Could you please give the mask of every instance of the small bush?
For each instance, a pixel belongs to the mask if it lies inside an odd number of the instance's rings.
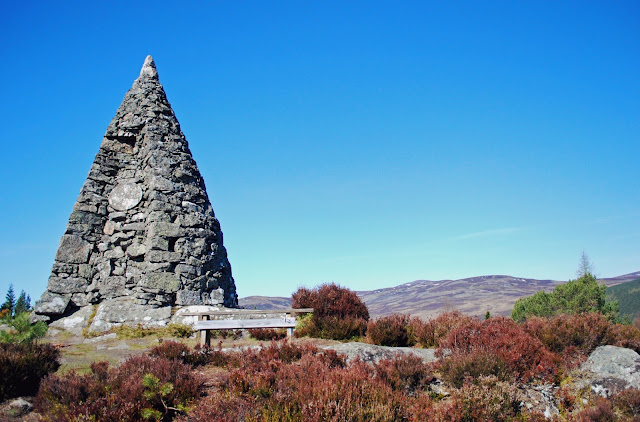
[[[275,359],[263,361],[257,368],[233,370],[229,379],[229,391],[240,397],[247,397],[255,403],[255,408],[258,415],[254,420],[281,421],[389,421],[406,420],[407,416],[402,398],[405,397],[375,375],[373,367],[358,361],[347,367],[333,366],[331,358],[327,359],[324,353],[314,353],[307,351],[296,362],[286,362]]]
[[[367,307],[353,291],[332,283],[322,285],[315,289],[311,290],[304,288],[298,289],[292,296],[292,308],[313,308],[314,311],[310,320],[306,320],[304,325],[296,329],[296,336],[307,336],[339,340],[345,340],[365,335],[369,313]]]
[[[612,401],[621,414],[628,417],[640,419],[640,390],[636,389],[627,389],[618,393],[612,397]]]
[[[510,381],[512,377],[510,372],[502,358],[494,353],[478,350],[474,350],[468,353],[455,353],[442,360],[441,364],[438,367],[442,379],[457,388],[461,387],[467,382],[478,379],[482,376],[494,376],[500,381]]]
[[[433,319],[426,321],[416,318],[411,319],[409,326],[409,331],[414,340],[412,342],[420,344],[421,347],[428,348],[434,348],[439,347],[440,341],[446,338],[452,330],[460,326],[468,324],[475,319],[458,311],[452,312],[444,313]]]
[[[382,381],[390,386],[395,391],[401,391],[410,395],[414,395],[435,379],[433,375],[430,366],[426,364],[418,357],[414,355],[400,355],[394,358],[382,360],[375,365],[375,371],[378,378]]]
[[[138,421],[147,418],[159,420],[169,420],[185,410],[187,405],[198,396],[203,381],[186,365],[178,361],[144,356],[130,358],[117,368],[109,369],[106,363],[92,364],[90,374],[80,375],[72,372],[64,376],[51,375],[43,381],[35,401],[35,407],[45,421],[70,420],[103,420]]]
[[[141,338],[152,336],[161,337],[186,338],[190,337],[194,332],[192,325],[171,323],[163,327],[148,327],[141,324],[133,325],[134,326],[125,324],[112,328],[108,332],[117,334],[118,338],[124,339]],[[89,332],[87,327],[83,332],[84,337],[93,337],[106,334],[103,332]]]
[[[285,329],[266,329],[247,329],[250,335],[257,340],[262,341],[266,341],[281,340],[285,338],[287,334]]]
[[[588,407],[577,413],[567,419],[572,422],[633,421],[640,420],[640,390],[636,389],[627,389],[614,394],[609,400],[599,397]]]
[[[194,332],[194,329],[192,325],[184,324],[170,323],[165,327],[164,332],[169,336],[179,338],[187,338],[192,336]]]
[[[165,358],[171,360],[179,360],[184,362],[186,357],[192,350],[186,345],[182,343],[174,341],[163,341],[160,345],[153,347],[149,352],[150,357],[158,357]]]
[[[369,321],[367,327],[367,339],[370,343],[383,346],[402,347],[410,346],[414,344],[413,338],[409,333],[409,326],[410,318],[405,315],[394,314],[390,316],[382,317],[378,319]]]
[[[150,357],[157,357],[172,360],[177,360],[183,363],[194,366],[212,365],[215,366],[227,366],[235,363],[237,359],[235,355],[231,353],[227,353],[207,347],[202,348],[198,345],[195,349],[191,349],[186,345],[182,343],[173,341],[165,341],[151,349],[149,353]]]
[[[518,381],[527,382],[536,377],[551,379],[555,376],[557,369],[557,357],[552,353],[536,338],[530,335],[520,326],[510,319],[503,317],[495,317],[482,321],[476,320],[452,330],[446,339],[441,341],[437,354],[442,356],[447,348],[453,357],[474,352],[487,353],[498,357],[504,362],[512,376]]]
[[[454,404],[449,410],[449,414],[446,420],[465,421],[490,421],[494,422],[509,421],[513,421],[520,414],[520,402],[517,398],[517,389],[511,384],[500,381],[495,377],[481,377],[476,384],[466,384],[459,390],[454,393],[452,399]]]
[[[617,416],[611,402],[598,396],[594,405],[586,408],[576,414],[570,416],[568,420],[572,422],[616,422],[620,420]]]
[[[256,421],[258,414],[258,407],[255,400],[244,396],[238,396],[229,392],[218,391],[214,391],[206,397],[198,401],[189,412],[187,416],[182,416],[175,420],[178,422],[209,422],[213,421],[220,422]]]
[[[149,336],[156,335],[160,333],[160,329],[157,327],[146,327],[140,324],[133,326],[124,324],[113,328],[108,332],[116,333],[118,338],[123,339],[143,338]]]
[[[11,314],[11,310],[4,308],[6,309],[0,309],[0,320],[4,320],[10,318]]]
[[[19,343],[0,343],[0,402],[8,398],[35,395],[38,390],[41,379],[60,368],[59,359],[60,353],[58,349],[49,344]]]
[[[7,317],[4,322],[11,327],[7,330],[0,330],[0,343],[28,343],[43,337],[47,333],[48,327],[45,322],[39,321],[32,325],[29,320],[30,316],[29,312],[23,312],[13,317]]]
[[[580,364],[596,347],[607,344],[630,348],[636,351],[640,350],[640,331],[634,327],[626,325],[612,323],[601,313],[590,313],[571,315],[559,315],[551,318],[533,317],[528,318],[522,326],[529,334],[537,338],[551,351],[559,355],[562,359],[566,368],[573,368]]]
[[[610,327],[608,341],[613,345],[628,348],[640,353],[640,329],[633,326],[620,324],[614,324]]]
[[[239,329],[240,330],[231,330],[223,329],[221,330],[210,330],[209,332],[210,338],[215,339],[231,339],[236,340],[242,338],[243,334],[243,330]]]

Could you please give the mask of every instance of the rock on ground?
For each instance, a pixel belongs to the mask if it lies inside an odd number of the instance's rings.
[[[435,349],[421,349],[405,347],[393,347],[379,346],[365,343],[355,342],[351,342],[330,346],[324,348],[334,350],[339,354],[346,354],[348,362],[352,361],[358,357],[365,362],[370,363],[376,363],[384,359],[390,358],[402,354],[411,354],[420,358],[426,363],[433,362],[437,360],[435,356]]]
[[[640,355],[631,349],[608,345],[598,347],[589,357],[587,361],[581,366],[580,370],[583,380],[581,384],[586,387],[589,386],[593,392],[604,397],[608,397],[617,392],[629,388],[640,389]]]

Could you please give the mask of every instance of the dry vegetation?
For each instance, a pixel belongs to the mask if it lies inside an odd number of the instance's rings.
[[[528,324],[518,324],[508,318],[498,317],[482,321],[457,313],[450,313],[425,322],[400,316],[368,323],[374,332],[387,331],[385,338],[417,339],[412,333],[419,327],[427,342],[437,341],[442,360],[428,365],[415,356],[401,356],[371,365],[358,360],[349,364],[333,351],[321,349],[305,340],[270,342],[263,347],[232,351],[193,347],[174,341],[164,341],[143,356],[129,358],[124,364],[111,368],[106,364],[93,364],[88,374],[53,375],[44,380],[36,400],[37,408],[45,420],[77,420],[96,414],[99,420],[140,420],[146,417],[153,420],[207,421],[276,420],[299,421],[353,420],[394,421],[466,421],[475,420],[498,421],[545,420],[541,413],[521,407],[524,386],[552,382],[558,385],[598,344],[625,344],[638,349],[640,331],[614,324],[596,314],[533,320]],[[631,389],[608,400],[587,397],[586,393],[565,388],[562,392],[562,412],[555,420],[586,421],[612,420],[631,421],[640,416],[640,392]],[[581,329],[586,325],[593,326],[594,330]]]
[[[83,371],[60,371],[42,378],[35,401],[36,410],[44,421],[86,420],[109,421],[168,420],[195,421],[542,421],[544,408],[522,405],[531,401],[526,392],[544,385],[560,386],[555,395],[560,413],[554,417],[556,421],[640,421],[640,390],[625,390],[606,400],[595,396],[587,389],[572,385],[572,373],[597,346],[607,344],[618,345],[640,351],[640,330],[632,326],[614,323],[599,313],[530,318],[521,324],[502,316],[481,320],[454,311],[426,321],[398,314],[369,321],[356,296],[333,284],[313,290],[303,290],[299,296],[300,305],[321,309],[325,303],[341,302],[342,318],[350,322],[332,329],[333,314],[321,311],[305,320],[306,330],[298,330],[298,335],[343,336],[382,345],[437,348],[438,361],[427,364],[415,356],[401,355],[372,364],[359,360],[347,362],[345,357],[317,346],[331,341],[308,338],[272,341],[282,333],[274,330],[253,332],[251,336],[270,341],[259,347],[245,347],[223,350],[221,346],[256,346],[260,344],[256,339],[233,339],[235,332],[222,339],[218,348],[194,348],[194,339],[159,341],[156,337],[129,339],[126,343],[139,342],[139,350],[130,349],[124,363],[93,362]],[[43,358],[22,359],[15,353],[5,353],[3,359],[13,359],[10,365],[2,362],[3,383],[27,369],[40,373],[37,378],[56,369],[49,366],[58,361],[50,354],[42,353]],[[126,340],[112,338],[105,341],[115,347]],[[73,347],[88,346],[78,344],[62,349],[64,356]],[[349,327],[361,327],[366,322],[359,335]],[[33,394],[39,384],[31,380]]]

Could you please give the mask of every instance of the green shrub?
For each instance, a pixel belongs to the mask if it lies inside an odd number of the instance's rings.
[[[190,337],[194,332],[192,325],[171,323],[163,327],[147,327],[141,324],[133,326],[124,324],[113,328],[108,331],[110,333],[116,333],[119,338],[123,339],[140,338],[151,336],[164,337],[185,338]],[[106,333],[89,333],[89,336],[102,335]]]
[[[9,318],[5,319],[4,323],[9,325],[10,329],[0,331],[0,343],[28,343],[44,336],[48,330],[48,326],[43,321],[39,321],[32,325],[29,319],[30,315],[28,312],[24,312],[17,315],[13,318]]]
[[[577,314],[593,312],[597,312],[602,314],[612,321],[617,319],[619,315],[617,301],[608,301],[606,295],[606,286],[600,285],[592,274],[588,273],[577,279],[556,286],[551,293],[540,291],[531,296],[518,299],[515,304],[511,314],[512,319],[520,322],[532,316],[549,317],[560,314]]]
[[[59,359],[60,353],[58,349],[49,344],[21,343],[0,343],[0,402],[8,398],[14,397],[36,395],[41,379],[59,368]]]
[[[163,330],[163,334],[173,337],[178,338],[187,338],[192,336],[194,332],[194,329],[192,325],[184,324],[173,323],[169,323]]]

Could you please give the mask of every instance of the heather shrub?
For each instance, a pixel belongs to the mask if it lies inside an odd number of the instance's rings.
[[[478,350],[473,350],[467,353],[455,353],[442,360],[438,368],[442,379],[446,382],[458,388],[463,386],[467,382],[479,379],[483,376],[492,376],[501,381],[510,381],[512,376],[507,366],[501,357],[494,353],[488,351]]]
[[[312,290],[300,288],[292,296],[292,308],[313,308],[314,311],[310,319],[296,329],[296,336],[307,336],[339,340],[344,340],[365,335],[369,313],[367,307],[354,292],[346,288],[331,283],[322,285]]]
[[[60,353],[58,349],[49,344],[21,343],[0,343],[0,403],[7,398],[36,395],[41,379],[60,368],[59,359]]]
[[[158,357],[165,358],[171,360],[179,360],[184,362],[186,355],[190,353],[191,349],[186,345],[182,343],[174,341],[163,341],[160,345],[153,347],[149,352],[149,356],[154,357]]]
[[[627,389],[618,393],[611,398],[615,406],[621,414],[627,417],[640,419],[640,390],[636,389]]]
[[[458,327],[469,323],[475,319],[458,311],[440,314],[437,318],[426,321],[426,322],[418,318],[414,318],[410,320],[408,331],[413,339],[412,342],[417,343],[424,348],[434,348],[439,347],[440,341],[448,336],[450,331]]]
[[[443,420],[462,421],[489,421],[496,422],[517,420],[516,419],[520,412],[520,401],[517,397],[517,390],[514,385],[499,380],[495,377],[481,377],[476,384],[466,384],[460,389],[453,393],[452,397],[453,405],[448,409],[449,413],[448,418]]]
[[[320,422],[325,421],[394,421],[406,419],[402,394],[393,391],[392,387],[375,378],[372,367],[359,361],[347,367],[328,368],[326,362],[315,356],[306,355],[296,364],[285,364],[280,367],[278,381],[274,386],[272,395],[262,401],[259,420],[287,420]]]
[[[414,355],[405,355],[403,354],[391,359],[383,359],[374,366],[376,375],[381,381],[390,386],[395,391],[401,391],[411,395],[415,394],[435,379],[432,373],[431,367],[423,362],[420,358]]]
[[[566,419],[571,422],[616,422],[621,420],[616,414],[611,401],[598,397],[594,405],[586,408],[575,414],[571,415]]]
[[[302,421],[386,421],[407,420],[406,406],[404,402],[405,396],[396,391],[389,385],[372,378],[372,367],[359,361],[346,368],[337,368],[332,371],[325,372],[325,376],[320,378],[319,382],[305,383],[310,387],[307,391],[300,389],[296,397],[296,401],[301,409]],[[286,396],[282,396],[285,404]]]
[[[334,351],[330,350],[320,350],[316,347],[310,344],[298,345],[285,340],[284,341],[274,342],[258,350],[249,349],[244,351],[237,356],[239,362],[238,366],[244,368],[251,368],[259,371],[265,367],[269,368],[269,362],[276,362],[293,363],[298,361],[304,356],[317,356],[331,368],[345,366],[345,359]]]
[[[609,340],[612,345],[628,348],[640,353],[640,329],[630,325],[618,324],[614,324],[610,327]]]
[[[111,370],[105,362],[91,365],[91,374],[79,375],[73,372],[63,376],[51,375],[43,381],[35,401],[36,410],[41,413],[44,421],[71,420],[103,420],[138,421],[143,419],[172,420],[176,415],[185,411],[188,404],[199,395],[203,381],[186,365],[176,360],[140,356],[130,358],[118,367]]]
[[[210,330],[209,333],[210,337],[214,339],[231,339],[236,340],[242,338],[243,334],[243,330],[240,329],[236,330],[231,330],[223,329],[221,330]]]
[[[200,400],[191,408],[186,416],[181,416],[176,419],[177,422],[209,422],[213,421],[220,422],[256,421],[258,413],[256,400],[246,396],[238,396],[227,391],[215,391]]]
[[[287,334],[285,329],[267,329],[263,328],[261,329],[247,329],[250,335],[257,340],[262,341],[266,341],[281,340],[285,338]]]
[[[612,421],[635,421],[640,420],[640,390],[636,389],[626,389],[615,394],[608,400],[598,396],[593,403],[579,412],[570,416],[568,420],[572,422],[589,422]]]
[[[600,314],[594,313],[575,315],[559,315],[553,318],[530,317],[522,326],[525,331],[542,342],[549,350],[561,356],[565,366],[571,368],[576,366],[586,359],[586,356],[607,339],[610,326],[610,322]]]
[[[196,366],[208,365],[219,366],[225,366],[233,364],[237,359],[234,354],[224,352],[208,347],[202,347],[198,345],[193,349],[182,343],[174,341],[163,341],[160,345],[156,346],[149,351],[150,357],[158,357],[173,360],[177,360],[189,365]]]
[[[378,369],[359,361],[347,366],[343,358],[332,351],[322,351],[311,345],[300,346],[280,341],[259,350],[246,350],[240,353],[240,367],[231,369],[229,377],[221,382],[218,389],[212,393],[213,397],[200,401],[196,407],[199,420],[206,420],[207,412],[201,411],[202,407],[215,406],[239,406],[244,415],[253,415],[250,420],[281,421],[343,421],[347,420],[364,421],[386,421],[407,420],[407,413],[403,399],[408,397],[399,390],[408,386],[418,386],[422,379],[423,365],[408,359],[408,365],[382,364]],[[225,420],[243,420],[229,417]],[[408,373],[408,379],[401,379]],[[395,383],[397,391],[391,386]],[[215,416],[216,409],[211,409]]]
[[[370,320],[367,325],[367,339],[370,343],[383,346],[402,347],[406,347],[415,344],[414,338],[409,333],[409,326],[410,318],[405,315],[394,314],[394,315],[382,317],[375,320]]]
[[[634,327],[610,322],[606,317],[599,313],[592,312],[583,314],[566,315],[559,315],[551,318],[529,317],[522,326],[529,334],[537,338],[551,351],[561,356],[565,366],[571,368],[581,363],[596,347],[607,344],[630,348],[636,351],[640,350],[640,331]]]
[[[451,355],[444,360],[457,358],[461,355],[479,352],[494,355],[502,360],[513,377],[518,381],[526,382],[536,377],[548,379],[555,375],[557,368],[557,358],[536,338],[530,335],[520,326],[510,319],[503,317],[495,317],[484,321],[474,320],[451,331],[445,340],[441,340],[437,354],[443,356],[445,350],[450,351]]]

